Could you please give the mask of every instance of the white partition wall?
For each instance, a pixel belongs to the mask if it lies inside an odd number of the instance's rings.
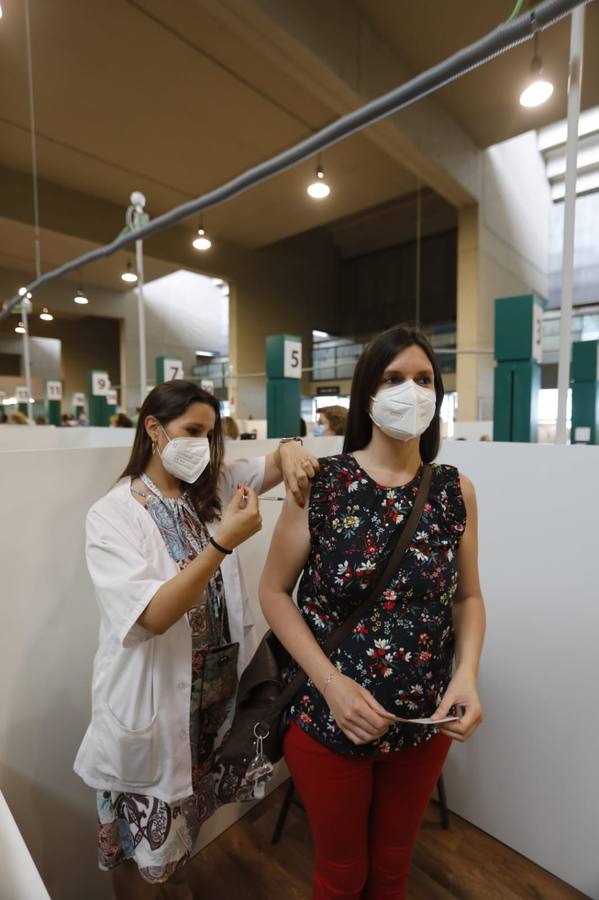
[[[599,898],[599,719],[595,714],[599,667],[599,447],[495,444],[446,443],[440,460],[455,463],[476,482],[480,520],[480,564],[488,618],[488,634],[481,667],[480,686],[487,721],[470,742],[453,748],[446,767],[449,808],[595,899]]]
[[[5,426],[0,428],[0,452],[8,450],[25,450],[68,449],[101,447],[131,447],[134,439],[135,428],[83,427],[73,426],[66,427],[44,426]]]
[[[489,631],[480,675],[486,722],[469,744],[453,747],[445,770],[451,809],[594,898],[599,898],[599,869],[596,846],[599,829],[599,727],[593,713],[599,674],[599,604],[596,519],[599,506],[599,448],[446,443],[441,460],[458,464],[476,483],[480,504],[481,568],[488,610]],[[2,628],[0,632],[0,786],[51,896],[64,900],[109,898],[108,883],[96,870],[94,797],[72,772],[73,757],[88,721],[91,665],[96,646],[98,618],[83,559],[83,525],[86,510],[122,470],[128,455],[127,447],[0,452]],[[241,550],[253,602],[257,581],[280,504],[264,502],[264,530]],[[228,443],[228,456],[259,455],[276,442]],[[240,812],[232,808],[210,823],[203,836],[205,842]],[[308,445],[320,454],[336,451],[338,439],[313,439]]]
[[[91,669],[96,646],[99,618],[84,561],[84,521],[87,508],[107,490],[125,466],[130,450],[126,447],[103,446],[93,449],[57,449],[55,443],[52,449],[0,449],[0,476],[1,520],[0,563],[2,618],[0,633],[0,787],[51,896],[57,900],[80,900],[84,888],[87,900],[109,900],[109,879],[97,870],[95,843],[96,820],[94,795],[72,771],[73,758],[89,721]],[[248,584],[258,613],[255,588],[280,504],[264,502],[264,531],[242,549]],[[223,807],[202,830],[199,846],[213,838],[243,813],[240,807]],[[278,443],[246,441],[227,444],[228,457],[261,454]],[[96,429],[98,442],[133,433],[124,429]],[[37,428],[9,429],[22,434],[24,447],[30,447],[30,432],[38,440]],[[337,439],[328,439],[317,445],[333,453]],[[61,439],[71,440],[71,429],[54,429]]]

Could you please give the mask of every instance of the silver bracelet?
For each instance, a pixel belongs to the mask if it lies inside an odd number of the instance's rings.
[[[326,691],[327,688],[337,673],[333,672],[328,674],[325,679],[322,691],[322,696],[325,697]]]
[[[287,438],[282,438],[279,442],[279,446],[286,443],[293,442],[299,442],[301,446],[302,444],[303,446],[303,441],[301,437],[285,437]]]

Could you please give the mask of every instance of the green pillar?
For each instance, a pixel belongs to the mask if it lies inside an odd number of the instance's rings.
[[[106,411],[108,422],[109,423],[112,416],[116,414],[117,410],[118,402],[118,397],[116,389],[111,389],[107,392],[106,399]]]
[[[300,337],[288,335],[267,336],[266,347],[267,402],[267,437],[277,437],[296,436],[299,432],[301,405],[301,395],[300,390],[302,367],[302,346]]]
[[[107,372],[103,371],[93,370],[88,372],[87,380],[89,403],[89,422],[90,426],[107,426],[109,422],[106,397],[110,387],[110,380]]]
[[[76,420],[81,415],[85,413],[85,407],[86,397],[84,393],[74,393],[73,398],[73,404],[74,416]]]
[[[495,356],[496,366],[494,374],[494,440],[512,442],[535,442],[537,438],[537,413],[540,376],[542,325],[542,303],[534,294],[497,299],[495,303]]]
[[[54,380],[46,380],[46,398],[47,420],[50,425],[60,426],[62,421],[61,416],[62,412],[61,408],[62,402],[62,382]]]
[[[26,386],[21,385],[16,387],[15,394],[17,401],[17,410],[26,416],[29,416],[28,391]]]
[[[160,384],[164,382],[176,379],[183,379],[184,375],[183,362],[181,358],[170,356],[160,356],[156,358],[156,384]]]
[[[574,342],[572,348],[571,378],[572,390],[572,420],[571,443],[599,444],[599,340]]]

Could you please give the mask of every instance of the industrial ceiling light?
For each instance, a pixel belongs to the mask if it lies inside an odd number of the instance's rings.
[[[535,31],[534,38],[534,53],[531,65],[531,80],[520,96],[520,104],[526,108],[533,108],[541,105],[549,99],[553,93],[554,89],[552,82],[543,77],[542,61],[538,51],[538,32]]]
[[[138,279],[137,274],[133,271],[132,264],[128,260],[126,269],[121,275],[122,282],[131,283],[135,283]]]
[[[204,228],[201,225],[198,230],[198,236],[193,242],[192,246],[196,249],[200,251],[205,251],[211,248],[212,242],[207,236]]]
[[[307,191],[308,195],[314,199],[324,199],[330,194],[331,190],[325,179],[324,172],[321,164],[319,163],[316,169],[316,180],[309,184]]]
[[[21,287],[18,292],[20,297],[26,296],[27,299],[30,300],[32,299],[32,295],[25,287]]]
[[[52,321],[54,318],[52,314],[50,313],[46,307],[44,307],[41,314],[40,315],[40,319],[41,319],[45,321]]]
[[[74,303],[81,305],[87,305],[89,302],[83,291],[79,288],[76,292],[74,299]]]
[[[19,321],[16,327],[15,328],[15,332],[18,334],[25,334],[26,330],[22,321]]]

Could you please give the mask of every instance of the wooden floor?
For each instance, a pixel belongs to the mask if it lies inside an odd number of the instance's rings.
[[[462,819],[451,813],[450,830],[442,831],[437,807],[431,802],[419,836],[410,877],[409,900],[522,900],[574,900],[585,896]],[[282,839],[275,848],[269,843],[285,789],[283,785],[194,858],[191,865],[194,896],[208,900],[310,900],[313,857],[307,820],[304,811],[296,805],[291,806]]]

